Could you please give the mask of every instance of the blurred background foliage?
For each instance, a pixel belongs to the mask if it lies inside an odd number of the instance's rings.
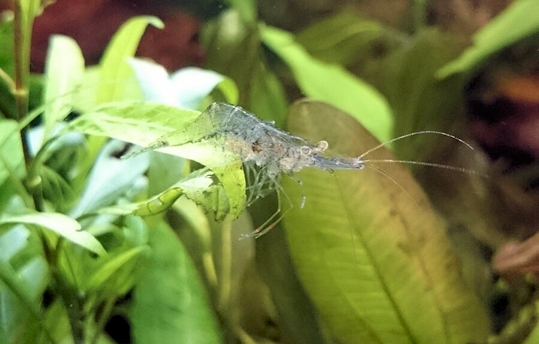
[[[35,20],[31,44],[30,110],[64,94],[46,94],[55,80],[69,80],[85,91],[70,100],[68,112],[59,107],[40,118],[16,118],[16,97],[3,76],[0,91],[2,169],[0,175],[1,343],[67,342],[328,343],[536,342],[538,248],[537,225],[539,136],[536,129],[539,118],[539,4],[534,0],[509,1],[309,0],[242,1],[228,0],[102,0],[90,2],[56,0]],[[200,73],[184,80],[165,73],[194,65],[224,76],[199,88],[213,86],[193,110],[201,110],[212,101],[225,100],[313,141],[328,140],[333,153],[355,157],[385,140],[423,130],[444,131],[474,144],[473,152],[456,141],[434,135],[419,135],[389,144],[393,154],[381,149],[367,158],[426,162],[465,168],[465,172],[422,165],[378,164],[375,170],[335,173],[308,170],[297,175],[302,184],[283,176],[280,200],[275,193],[254,204],[236,220],[229,218],[219,222],[184,197],[192,183],[177,184],[177,180],[208,183],[197,162],[157,154],[125,160],[118,159],[126,148],[120,143],[74,132],[62,140],[33,134],[34,150],[47,153],[35,155],[46,203],[41,215],[30,211],[31,197],[25,192],[23,150],[13,134],[30,121],[36,129],[53,116],[57,122],[79,116],[76,131],[116,138],[141,135],[129,143],[150,144],[145,132],[156,133],[177,117],[196,115],[166,96],[165,89],[188,88],[208,75]],[[125,106],[115,108],[117,124],[108,123],[109,117],[87,111],[111,101],[145,98],[151,93],[159,95],[150,99],[181,107],[176,115]],[[7,11],[2,13],[0,66],[7,76],[14,76],[13,27]],[[228,186],[210,188],[210,209],[228,213],[232,204],[220,196],[224,190],[232,201],[234,177],[243,172],[238,168],[217,177]],[[165,72],[154,68],[140,88],[135,81],[141,70],[134,67],[135,75],[121,63],[134,53],[164,66]],[[53,67],[45,65],[51,34],[71,36],[81,49],[61,50]],[[280,202],[286,218],[262,238],[238,240],[271,217]],[[165,213],[153,214],[152,195],[170,207]],[[129,18],[145,15],[161,18],[138,17],[109,41]],[[5,11],[20,0],[0,2]],[[306,207],[297,207],[302,195],[306,195]],[[145,209],[154,216],[138,217]]]

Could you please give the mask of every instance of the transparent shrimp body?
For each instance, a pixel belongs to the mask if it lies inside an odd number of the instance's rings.
[[[348,169],[364,169],[360,159],[354,158],[344,158],[340,157],[326,158],[320,154],[328,148],[328,144],[325,140],[314,144],[300,137],[274,127],[273,123],[263,121],[239,107],[223,103],[214,103],[204,112],[210,116],[215,116],[215,123],[219,122],[220,132],[224,137],[224,141],[227,148],[239,155],[244,163],[254,162],[256,166],[263,168],[268,177],[272,178],[282,173],[290,174],[301,170],[307,167],[317,168],[323,170]]]

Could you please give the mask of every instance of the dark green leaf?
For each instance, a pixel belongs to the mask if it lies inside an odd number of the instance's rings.
[[[327,19],[314,23],[313,25],[299,33],[296,38],[299,44],[303,45],[307,49],[311,55],[326,62],[340,64],[346,66],[361,59],[365,55],[371,53],[370,45],[378,39],[382,37],[386,32],[382,25],[375,21],[362,18],[350,11],[347,11],[337,14]],[[328,32],[333,33],[328,36]]]

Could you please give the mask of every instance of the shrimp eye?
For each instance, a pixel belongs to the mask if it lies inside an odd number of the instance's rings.
[[[321,152],[325,151],[328,147],[329,145],[327,141],[323,140],[322,140],[318,142],[316,150]]]
[[[310,147],[306,146],[301,146],[300,149],[300,153],[305,156],[307,156],[311,154],[312,150]]]

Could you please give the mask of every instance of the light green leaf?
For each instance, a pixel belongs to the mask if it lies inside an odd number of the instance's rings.
[[[42,295],[46,288],[49,276],[48,266],[45,260],[41,255],[41,248],[28,243],[33,242],[30,231],[22,225],[15,225],[0,235],[0,340],[5,340],[6,343],[25,342],[24,336],[31,330],[34,335],[41,333],[48,335],[41,314]]]
[[[100,136],[106,136],[133,143],[144,147],[154,142],[161,136],[179,129],[186,126],[200,115],[200,112],[187,109],[181,109],[174,107],[154,103],[142,102],[119,102],[106,105],[82,115],[70,124],[69,129],[82,132],[86,134]]]
[[[483,61],[495,53],[535,33],[539,33],[539,22],[538,18],[539,8],[539,2],[536,0],[516,0],[507,9],[500,14],[474,35],[473,41],[473,45],[464,51],[460,57],[441,68],[437,73],[437,78],[445,78],[453,74],[463,72],[470,71],[477,67]]]
[[[95,293],[104,288],[110,288],[110,279],[118,276],[119,271],[130,262],[134,261],[146,247],[144,246],[138,246],[140,247],[135,247],[112,258],[105,263],[93,273],[86,285],[87,289],[86,290],[90,293]],[[120,282],[124,282],[120,287],[126,287],[130,290],[131,286],[126,286],[124,281]],[[120,293],[118,286],[115,286],[113,289]]]
[[[192,175],[176,183],[162,192],[145,201],[141,202],[125,204],[104,208],[98,211],[102,214],[124,215],[131,214],[142,216],[154,215],[165,211],[172,206],[177,199],[183,195],[199,205],[207,212],[214,211],[216,219],[221,220],[228,214],[228,199],[222,198],[223,190],[217,185],[213,185],[212,173],[196,171]]]
[[[239,14],[242,20],[247,24],[255,25],[257,18],[257,0],[226,0]]]
[[[34,320],[43,328],[44,324],[40,321],[40,304],[41,300],[34,295],[35,289],[28,285],[25,280],[18,275],[9,262],[0,261],[0,303],[3,307],[0,307],[0,334],[2,339],[7,339],[10,343],[23,334],[30,318]],[[40,268],[45,267],[45,271],[38,271],[33,282],[37,284],[44,282],[43,277],[46,272],[46,264],[37,262]],[[36,263],[39,259],[43,260],[43,257],[36,257]],[[35,263],[29,262],[33,265]]]
[[[23,226],[16,226],[5,232],[0,235],[0,261],[8,261],[17,253],[26,246],[28,238],[30,234],[29,230]]]
[[[146,28],[149,24],[162,29],[165,25],[158,18],[150,16],[138,16],[130,19],[120,27],[113,37],[106,49],[103,57],[100,63],[100,86],[98,92],[98,104],[120,100],[123,93],[123,85],[121,81],[132,75],[132,71],[127,63],[127,58],[134,56],[140,40]]]
[[[310,56],[303,47],[296,43],[292,34],[279,29],[263,25],[261,29],[262,40],[266,44],[287,63],[292,71],[301,90],[309,97],[329,103],[344,111],[349,113],[360,122],[381,141],[386,141],[390,139],[393,124],[391,110],[385,98],[372,87],[338,65],[325,63]]]
[[[13,177],[17,177],[17,173],[23,168],[23,156],[22,147],[20,139],[17,122],[12,120],[0,120],[0,185],[11,175]]]
[[[81,227],[79,223],[73,219],[63,214],[55,213],[38,213],[34,214],[30,214],[17,216],[5,217],[0,220],[0,225],[13,224],[19,224],[34,225],[53,231],[65,239],[83,247],[90,251],[100,255],[106,254],[105,250],[99,241],[89,233],[81,230]]]
[[[140,344],[153,343],[220,343],[221,339],[216,319],[209,304],[208,297],[192,262],[186,252],[184,247],[172,230],[166,224],[162,223],[150,230],[150,238],[149,242],[152,252],[142,266],[142,277],[137,283],[134,290],[133,303],[129,316],[135,341]]]
[[[385,164],[383,168],[383,175],[372,169],[331,173],[309,169],[298,173],[297,178],[303,181],[306,204],[303,209],[294,208],[285,215],[285,227],[293,258],[302,281],[334,338],[341,343],[451,343],[484,342],[489,331],[489,322],[486,310],[464,281],[460,265],[442,226],[424,194],[404,167],[398,164]],[[368,132],[349,116],[330,106],[314,102],[300,102],[292,108],[289,117],[288,127],[292,132],[314,141],[325,138],[333,152],[347,156],[356,156],[379,144]],[[285,178],[282,182],[284,189],[291,199],[301,199],[300,191],[296,183]],[[373,153],[373,158],[390,159],[395,158],[386,150],[380,149]]]
[[[47,140],[56,122],[62,121],[70,112],[72,109],[75,92],[82,84],[84,71],[84,58],[80,49],[75,40],[69,37],[60,35],[54,35],[51,39],[45,68],[46,86],[44,94],[44,103],[47,105],[44,113],[45,129],[44,140]]]

